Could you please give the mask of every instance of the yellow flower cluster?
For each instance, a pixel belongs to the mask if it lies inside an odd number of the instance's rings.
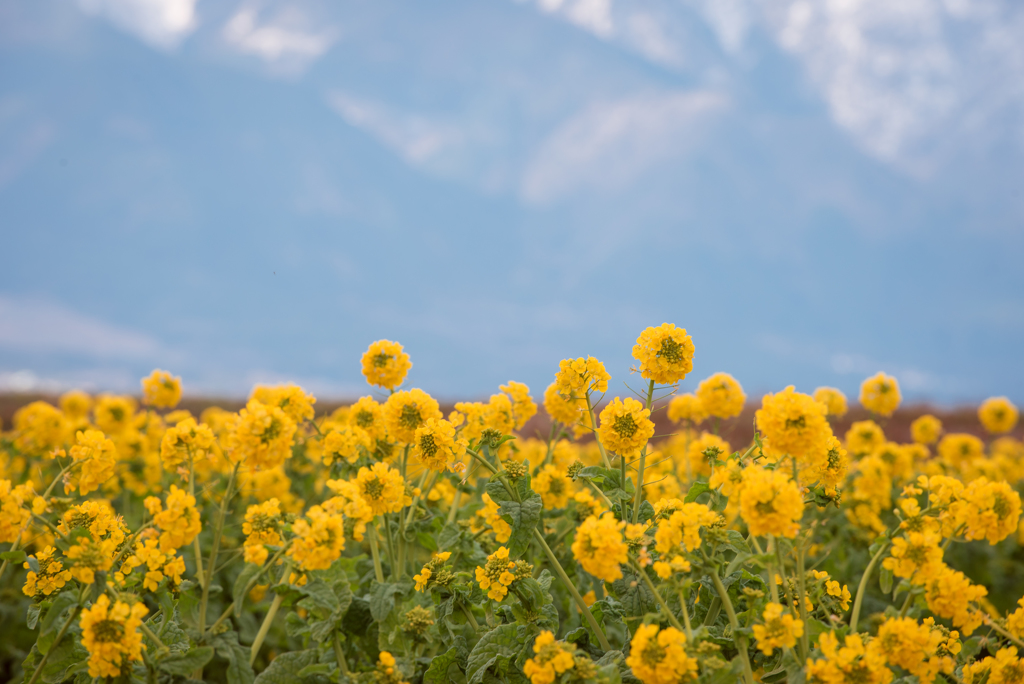
[[[670,402],[667,411],[668,418],[675,423],[686,422],[696,425],[707,419],[708,414],[699,398],[695,395],[691,393],[686,393],[674,397]]]
[[[682,553],[695,551],[701,545],[700,528],[712,525],[719,519],[718,515],[705,504],[691,503],[681,503],[664,519],[659,522],[655,535],[656,549],[663,560],[656,561],[653,566],[656,573],[664,579],[669,577],[676,571],[689,571],[689,563],[682,557]]]
[[[66,494],[78,489],[83,496],[97,489],[114,475],[117,455],[114,443],[101,432],[97,430],[86,430],[77,432],[76,443],[70,450],[70,455],[76,464],[81,464],[77,471],[72,471],[65,479],[64,488]]]
[[[818,466],[826,456],[832,431],[826,417],[827,407],[808,395],[796,392],[793,386],[788,386],[782,392],[766,395],[763,399],[761,408],[756,411],[756,424],[763,437],[764,453],[771,461],[776,462],[787,456],[794,457],[801,466]]]
[[[133,555],[128,557],[120,572],[119,581],[124,581],[124,574],[132,572],[135,568],[145,564],[148,570],[143,580],[143,587],[150,591],[157,591],[160,583],[165,577],[170,579],[172,586],[177,587],[181,582],[181,577],[186,570],[184,560],[175,554],[174,549],[162,549],[156,539],[146,539],[141,547],[136,548]]]
[[[411,451],[413,458],[429,469],[441,472],[457,469],[455,465],[465,456],[468,444],[466,440],[456,435],[456,427],[446,419],[428,418],[415,432]]]
[[[567,398],[583,398],[592,392],[606,392],[610,375],[598,359],[588,356],[587,358],[567,359],[560,362],[559,370],[556,374],[555,383],[558,393]]]
[[[362,371],[368,383],[385,389],[392,390],[401,385],[412,365],[409,355],[404,352],[401,344],[387,340],[380,340],[372,343],[362,357]]]
[[[295,421],[291,418],[278,406],[269,406],[255,399],[250,399],[244,409],[240,410],[232,433],[230,442],[234,460],[244,462],[256,469],[262,468],[269,469],[279,466],[292,455],[292,446],[297,427]]]
[[[617,520],[609,511],[599,517],[590,516],[577,528],[572,548],[574,556],[586,572],[609,583],[622,577],[620,565],[628,560],[628,547],[621,534],[626,523]]]
[[[939,439],[941,435],[943,427],[941,421],[933,415],[925,414],[915,419],[911,424],[911,436],[914,442],[919,444],[928,445],[936,443]]]
[[[995,656],[988,656],[976,662],[966,665],[963,669],[963,684],[981,684],[986,681],[990,684],[1018,684],[1024,680],[1024,661],[1017,656],[1018,651],[1016,647],[1011,646],[998,650]]]
[[[893,680],[893,673],[887,666],[886,656],[877,640],[870,640],[866,645],[861,634],[846,634],[842,647],[833,632],[823,632],[818,639],[818,647],[825,657],[821,659],[807,659],[806,672],[807,681],[813,684],[887,684]]]
[[[143,618],[149,611],[140,601],[131,605],[117,600],[112,606],[109,598],[104,594],[99,596],[93,606],[82,611],[80,622],[82,633],[82,643],[89,652],[88,672],[91,677],[118,677],[132,661],[141,661],[144,647],[139,629]]]
[[[509,551],[506,547],[502,546],[487,557],[487,562],[483,567],[477,566],[475,572],[476,580],[482,590],[486,590],[489,598],[501,602],[508,593],[508,588],[515,580],[530,576],[533,567],[523,561],[509,561]]]
[[[978,410],[978,416],[981,423],[990,433],[997,434],[1009,432],[1016,426],[1019,416],[1019,412],[1016,406],[1005,397],[994,397],[986,400],[981,404]]]
[[[433,555],[430,561],[423,566],[419,574],[413,576],[415,583],[415,590],[419,592],[425,591],[431,583],[431,580],[437,581],[436,575],[439,569],[444,567],[445,562],[449,560],[451,556],[451,552],[440,552]]]
[[[34,491],[32,485],[28,483],[12,486],[12,481],[5,479],[0,479],[0,542],[16,542],[21,536],[32,515],[32,511],[25,505],[26,501],[31,501],[34,497]]]
[[[638,456],[654,433],[654,424],[650,419],[650,410],[643,407],[642,403],[628,396],[625,400],[616,397],[601,412],[598,436],[605,448],[625,458],[633,458]]]
[[[206,459],[208,453],[214,446],[216,438],[212,430],[205,423],[197,425],[194,419],[190,417],[181,421],[176,425],[167,429],[164,433],[161,441],[160,454],[164,469],[170,472],[175,472],[178,467],[188,461],[201,461]]]
[[[166,498],[166,506],[162,505],[158,497],[147,497],[144,503],[155,523],[161,531],[159,538],[160,548],[165,551],[173,551],[191,543],[201,529],[200,515],[196,507],[196,498],[172,484]]]
[[[280,534],[281,514],[280,503],[276,497],[262,503],[249,506],[247,510],[242,528],[243,533],[247,535],[244,545],[244,558],[246,562],[262,566],[266,560],[268,553],[265,545],[279,545],[283,543]]]
[[[472,520],[472,529],[475,533],[481,531],[486,526],[491,528],[495,536],[495,540],[500,544],[507,542],[511,534],[511,527],[506,521],[502,519],[499,513],[499,506],[487,493],[483,493],[482,496],[483,507],[477,511]]]
[[[640,362],[638,370],[643,378],[659,384],[668,385],[681,381],[692,369],[694,346],[691,336],[687,334],[686,330],[669,323],[664,323],[660,326],[646,328],[638,338],[632,352],[633,358]]]
[[[803,635],[804,625],[802,621],[785,612],[783,606],[777,603],[769,602],[762,614],[763,624],[756,624],[752,626],[754,636],[758,643],[758,647],[766,656],[770,656],[776,648],[793,648],[796,644],[796,640]]]
[[[630,644],[630,653],[625,662],[632,670],[633,674],[645,684],[681,684],[698,679],[698,661],[686,653],[686,635],[672,627],[661,629],[656,625],[648,624],[637,627]]]
[[[54,558],[55,549],[51,546],[47,546],[34,556],[40,572],[29,570],[23,590],[24,595],[36,598],[48,596],[64,586],[72,577],[70,570],[65,570],[60,560]],[[23,568],[30,569],[30,564],[26,561]]]
[[[804,504],[798,487],[786,474],[777,470],[770,470],[752,465],[743,470],[739,494],[740,504],[740,514],[753,535],[772,535],[794,538],[801,527],[799,522],[803,514]]]
[[[414,388],[408,391],[402,391],[396,392],[389,397],[383,407],[383,417],[389,437],[401,444],[414,444],[416,430],[423,426],[428,419],[442,419],[443,415],[436,400],[420,389]]]
[[[848,409],[846,395],[838,389],[830,387],[820,387],[815,390],[813,396],[815,400],[825,405],[828,415],[840,418],[846,414]]]
[[[523,672],[530,680],[532,684],[551,684],[561,675],[574,669],[577,663],[575,647],[571,644],[561,641],[556,641],[553,632],[544,629],[536,638],[533,645],[533,651],[535,655],[524,663]]]
[[[555,509],[564,508],[573,494],[572,482],[565,471],[550,463],[543,466],[533,479],[532,484],[533,490],[540,494],[545,509]]]
[[[327,569],[340,555],[345,546],[343,520],[341,515],[329,513],[320,506],[313,505],[306,513],[305,517],[298,520],[292,526],[294,540],[286,553],[302,571]]]
[[[897,380],[893,377],[880,372],[866,380],[861,384],[859,400],[862,406],[872,412],[882,416],[888,417],[896,410],[901,400],[901,396]]]
[[[708,416],[724,419],[732,418],[740,414],[746,401],[746,396],[740,384],[729,373],[715,373],[715,374],[700,382],[696,391],[696,396]]]
[[[156,369],[147,377],[142,379],[143,399],[143,404],[159,408],[173,408],[179,403],[182,394],[181,381],[180,377],[176,377],[165,371]]]
[[[917,678],[921,684],[932,684],[940,674],[952,675],[955,666],[954,656],[961,650],[958,632],[949,631],[935,625],[930,617],[921,624],[910,617],[888,618],[879,628],[876,639],[882,652],[889,663],[902,668]]]

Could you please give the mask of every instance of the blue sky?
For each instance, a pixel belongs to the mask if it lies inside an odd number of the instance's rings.
[[[854,393],[861,379],[881,369],[897,376],[909,397],[956,404],[1000,393],[1024,402],[1024,5],[993,0],[440,0],[428,3],[351,0],[0,0],[0,388],[132,389],[153,366],[174,370],[194,393],[243,394],[256,382],[293,380],[326,397],[364,392],[357,360],[369,342],[382,337],[402,341],[414,360],[409,382],[444,398],[486,396],[510,378],[529,383],[539,395],[563,358],[591,354],[605,361],[615,381],[629,381],[630,348],[641,329],[667,320],[690,330],[697,348],[692,384],[715,371],[731,371],[754,396],[792,383],[805,392],[825,383]]]

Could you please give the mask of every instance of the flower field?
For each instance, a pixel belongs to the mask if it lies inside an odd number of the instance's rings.
[[[1006,684],[1024,682],[1024,532],[1019,487],[1024,477],[1024,445],[1016,434],[1018,411],[1005,397],[992,398],[955,423],[925,412],[901,423],[899,383],[882,372],[864,381],[856,401],[829,387],[802,394],[790,386],[751,405],[739,381],[724,372],[693,381],[694,342],[685,330],[668,323],[642,331],[633,349],[634,368],[608,369],[594,357],[562,360],[543,393],[511,381],[485,402],[461,402],[444,408],[423,389],[404,386],[412,359],[395,341],[375,341],[361,358],[368,394],[352,404],[318,412],[315,398],[294,385],[255,388],[243,408],[184,410],[181,380],[159,369],[142,381],[141,398],[69,392],[56,400],[24,403],[0,431],[0,681],[40,683],[112,681],[158,683],[570,684],[776,683],[867,684],[952,682]],[[625,378],[632,392],[609,396],[612,371]]]

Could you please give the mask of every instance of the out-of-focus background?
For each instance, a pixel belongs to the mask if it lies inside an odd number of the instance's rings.
[[[323,398],[366,394],[358,362],[369,341],[385,337],[403,342],[414,363],[408,382],[445,399],[485,396],[509,379],[527,382],[538,399],[563,357],[597,355],[613,374],[612,393],[626,392],[631,346],[642,328],[668,321],[687,328],[696,343],[695,371],[683,388],[716,371],[732,372],[754,398],[792,383],[804,392],[826,383],[855,396],[860,380],[881,369],[898,377],[907,398],[955,405],[997,394],[1024,401],[1024,4],[1012,0],[440,0],[425,3],[380,0],[0,0],[0,392],[138,391],[139,378],[158,366],[182,376],[186,393],[243,397],[254,383],[293,380]]]

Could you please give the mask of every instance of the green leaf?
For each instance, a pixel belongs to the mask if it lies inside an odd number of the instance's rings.
[[[296,674],[301,678],[317,675],[329,676],[330,674],[336,666],[332,666],[326,663],[318,663],[304,667]]]
[[[78,604],[78,598],[72,591],[65,591],[53,598],[50,607],[40,625],[40,632],[37,642],[37,646],[42,654],[46,654],[53,642],[57,633],[63,625],[66,619],[65,615],[67,611]]]
[[[18,550],[16,551],[8,551],[0,553],[0,559],[8,561],[14,564],[25,562],[27,555],[23,550]]]
[[[79,671],[86,670],[89,653],[72,634],[66,634],[60,643],[56,644],[52,649],[40,675],[41,680],[46,684],[59,684]]]
[[[390,583],[378,583],[375,579],[371,585],[369,604],[370,611],[373,618],[376,622],[383,622],[394,608],[395,602],[394,595],[402,590],[402,585]]]
[[[27,626],[30,630],[34,630],[38,623],[42,606],[39,604],[33,603],[28,606],[26,618]]]
[[[238,641],[238,635],[234,630],[229,631],[212,636],[209,641],[216,649],[217,654],[228,661],[227,676],[227,684],[253,684],[255,675],[249,663],[250,649],[243,647]]]
[[[184,653],[170,655],[157,663],[158,668],[170,674],[186,677],[191,677],[191,673],[205,666],[212,658],[214,654],[214,648],[207,646],[193,648]]]
[[[741,554],[751,554],[750,548],[742,534],[735,530],[727,530],[726,535],[727,540],[724,545],[730,548]]]
[[[450,680],[448,673],[451,667],[458,664],[460,660],[458,650],[458,648],[453,646],[448,651],[441,655],[434,657],[428,669],[424,674],[423,679],[424,684],[449,684]]]
[[[234,602],[234,614],[235,618],[241,617],[244,602],[247,597],[247,593],[245,589],[249,582],[259,574],[261,567],[251,563],[245,563],[244,567],[236,579],[232,589],[232,595]]]
[[[633,617],[639,617],[658,610],[656,600],[644,581],[632,568],[624,566],[624,576],[614,582],[612,586],[622,606],[626,616]]]
[[[474,647],[467,660],[466,671],[468,684],[479,684],[484,681],[484,674],[491,669],[498,676],[504,675],[508,670],[510,663],[521,650],[521,646],[517,638],[518,626],[514,624],[505,624],[499,626],[483,635]]]
[[[511,559],[519,558],[529,547],[533,536],[533,532],[539,522],[543,505],[541,497],[531,490],[530,496],[521,502],[509,501],[502,501],[497,512],[512,527],[510,537],[506,544]]]
[[[880,571],[879,580],[882,593],[887,594],[892,590],[893,578],[893,571],[883,566]]]
[[[652,520],[655,516],[655,511],[653,506],[648,500],[644,500],[639,508],[637,522],[642,524]]]
[[[706,482],[698,481],[692,484],[684,500],[685,503],[690,503],[695,502],[698,497],[703,493],[712,490]]]
[[[317,578],[309,578],[304,586],[298,587],[298,591],[306,596],[298,602],[299,607],[305,608],[318,617],[322,618],[339,611],[341,607],[338,598],[333,589],[322,580]]]
[[[316,648],[303,651],[296,651],[283,653],[276,657],[269,665],[255,680],[255,684],[301,684],[303,678],[299,673],[303,668],[316,664],[318,658]]]

